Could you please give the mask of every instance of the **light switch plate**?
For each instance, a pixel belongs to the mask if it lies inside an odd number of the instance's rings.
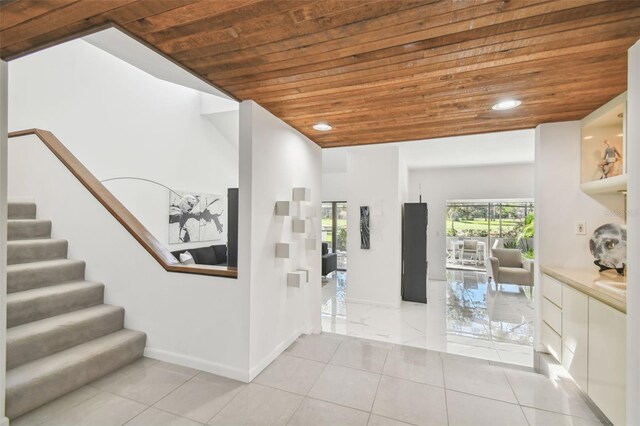
[[[576,221],[575,224],[575,234],[578,235],[586,235],[586,226],[585,221]]]

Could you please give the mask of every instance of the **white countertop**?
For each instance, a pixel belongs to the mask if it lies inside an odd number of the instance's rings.
[[[597,281],[601,281],[626,285],[626,277],[618,275],[615,270],[610,270],[599,273],[596,267],[592,269],[585,269],[569,268],[558,266],[540,266],[540,271],[570,286],[575,289],[592,297],[626,314],[626,286],[623,287],[625,291],[607,288],[596,284]]]

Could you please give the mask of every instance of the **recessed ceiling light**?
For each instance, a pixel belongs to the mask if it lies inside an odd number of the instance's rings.
[[[622,133],[616,135],[619,137],[623,137],[625,135]]]
[[[517,107],[522,104],[520,100],[516,100],[510,99],[512,100],[506,100],[499,102],[492,106],[492,109],[495,110],[499,111],[512,109]]]
[[[313,129],[320,131],[328,131],[332,130],[332,126],[329,123],[325,122],[319,122],[313,125]]]
[[[593,138],[593,136],[586,136],[585,135],[584,140],[588,140]]]

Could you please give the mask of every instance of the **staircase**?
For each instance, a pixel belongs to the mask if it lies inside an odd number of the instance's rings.
[[[103,304],[104,284],[86,281],[84,261],[67,259],[67,240],[51,239],[51,220],[36,220],[36,203],[10,202],[8,206],[7,283],[7,358],[6,413],[9,418],[17,417],[121,367],[141,357],[146,343],[146,335],[141,332],[124,329],[124,308]]]

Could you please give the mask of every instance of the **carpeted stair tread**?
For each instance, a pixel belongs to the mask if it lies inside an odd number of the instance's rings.
[[[29,290],[42,287],[55,285],[60,283],[83,280],[85,276],[85,262],[80,260],[68,259],[56,259],[50,260],[10,265],[7,266],[7,291],[10,293]]]
[[[52,222],[48,220],[15,219],[17,220],[8,220],[7,225],[7,238],[9,241],[35,239],[47,239],[51,237]]]
[[[9,199],[8,206],[8,219],[36,219],[36,204],[33,202],[28,202],[10,201]]]
[[[9,328],[74,311],[103,303],[104,284],[85,281],[78,281],[7,294],[7,327]]]
[[[39,359],[120,330],[124,327],[124,311],[122,307],[102,304],[49,318],[21,325],[8,329],[7,334],[7,369],[11,369],[32,361]]]
[[[27,263],[45,260],[60,259],[66,258],[68,245],[67,240],[57,239],[28,239],[30,240],[12,241],[7,242],[7,265],[23,263]]]
[[[115,370],[134,361],[142,356],[146,341],[145,333],[124,329],[102,337],[23,365],[8,371],[6,379],[6,399],[7,409],[6,413],[9,418],[15,418],[69,392],[74,390]]]

